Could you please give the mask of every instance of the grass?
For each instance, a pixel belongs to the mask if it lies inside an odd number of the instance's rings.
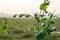
[[[9,30],[8,31],[10,32],[6,33],[1,33],[0,31],[0,40],[37,40],[34,38],[35,32],[33,32],[34,30],[32,29],[35,29],[37,24],[36,25],[36,20],[30,18],[29,20],[29,18],[25,19],[15,19],[9,18],[8,21],[8,26],[9,24],[8,28]],[[58,34],[54,34],[50,35],[50,36],[45,38],[44,40],[60,40],[60,35]],[[55,23],[53,26],[56,26],[57,31],[59,31],[60,33],[60,19],[54,19]],[[0,18],[0,28],[3,27],[4,23],[4,22],[3,18]],[[32,30],[29,30],[30,29]]]

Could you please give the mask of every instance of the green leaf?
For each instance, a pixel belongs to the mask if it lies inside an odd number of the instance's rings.
[[[30,17],[32,15],[27,14],[29,15],[25,15],[25,17]]]
[[[25,16],[25,14],[20,14],[19,17],[21,17]]]
[[[5,24],[3,28],[2,29],[3,34],[4,33],[8,31],[7,27],[6,26]]]
[[[51,33],[51,29],[48,27],[47,26],[44,30],[44,35],[46,35],[46,32],[49,36]]]
[[[44,34],[42,32],[38,34],[37,33],[36,38],[38,40],[42,40],[44,38]]]
[[[41,21],[42,22],[46,22],[47,19],[46,18],[42,18]]]
[[[50,16],[50,20],[52,18],[53,14],[51,14]]]
[[[54,24],[53,20],[52,22],[51,20],[50,24]]]
[[[39,22],[40,22],[39,17],[35,17],[35,19]]]
[[[47,15],[50,16],[52,14],[50,13]]]
[[[7,29],[5,29],[1,32],[5,33],[9,30]]]
[[[14,18],[18,15],[16,14],[12,17]]]
[[[7,28],[5,24],[3,28],[4,29],[6,29]]]
[[[51,30],[49,29],[47,29],[47,34],[50,35],[51,34]]]
[[[49,0],[45,0],[44,4],[45,3],[47,5],[51,4],[50,3],[50,1]]]
[[[51,12],[47,15],[50,16],[50,20],[53,16],[53,12],[52,14]]]
[[[46,4],[44,3],[43,2],[40,6],[41,11],[42,10],[46,10],[47,8]]]
[[[47,20],[47,18],[43,18],[42,20]]]

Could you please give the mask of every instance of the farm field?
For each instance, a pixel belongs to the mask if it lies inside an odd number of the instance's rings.
[[[7,19],[8,21],[8,31],[10,32],[5,33],[1,33],[0,31],[0,40],[36,40],[34,36],[35,35],[34,28],[35,30],[37,23],[35,22],[37,21],[32,18],[25,18],[15,19],[9,18]],[[60,34],[54,34],[56,33],[52,34],[48,37],[47,37],[43,40],[60,40]],[[56,27],[56,32],[60,32],[60,19],[56,18],[57,19],[53,19],[55,23],[56,24],[52,25]],[[4,25],[4,21],[3,18],[0,18],[0,27],[1,29]]]

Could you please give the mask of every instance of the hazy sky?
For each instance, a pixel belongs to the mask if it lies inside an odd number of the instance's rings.
[[[0,0],[0,13],[2,13],[2,12],[6,14],[15,14],[26,13],[30,13],[31,14],[35,12],[39,12],[39,6],[41,2],[42,4],[43,0]],[[51,3],[48,9],[50,9],[48,10],[53,12],[55,9],[55,13],[59,14],[60,12],[60,1],[58,0],[50,0],[51,2]]]

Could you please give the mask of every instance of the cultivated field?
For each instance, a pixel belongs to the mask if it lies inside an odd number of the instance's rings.
[[[0,40],[36,40],[34,36],[36,32],[33,31],[35,30],[37,23],[35,22],[37,21],[31,18],[29,19],[30,18],[18,19],[14,19],[10,18],[6,20],[8,20],[8,31],[10,32],[5,33],[1,33],[0,31]],[[51,36],[45,38],[44,40],[60,40],[60,34],[51,34]],[[58,33],[59,31],[60,33],[60,19],[57,18],[52,20],[56,21],[54,22],[56,23],[52,26],[55,26]],[[3,18],[0,18],[0,27],[1,29],[4,25],[4,21]]]

